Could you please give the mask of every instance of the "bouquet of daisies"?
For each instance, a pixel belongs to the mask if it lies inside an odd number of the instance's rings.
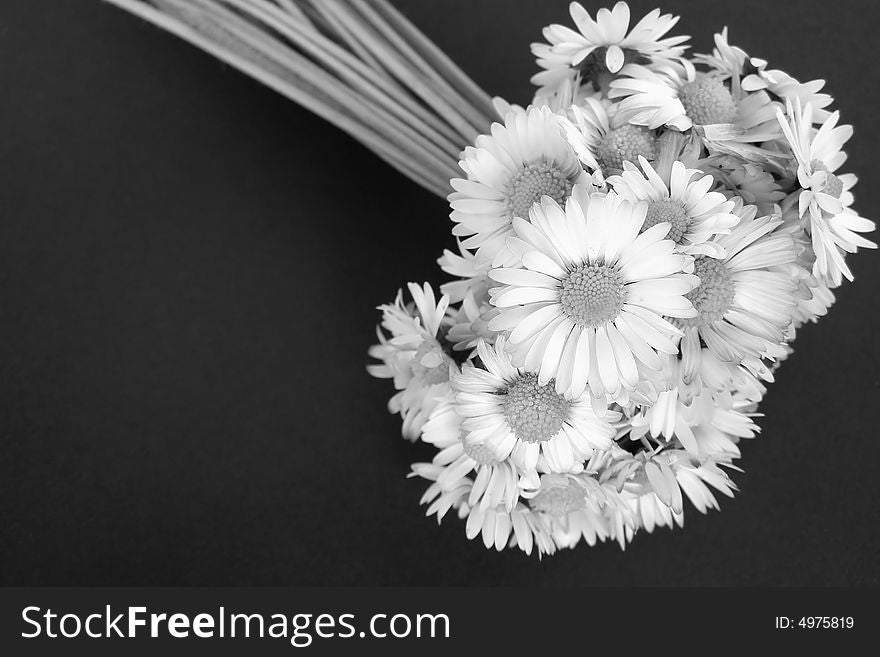
[[[712,54],[688,56],[687,36],[669,36],[679,18],[655,10],[633,24],[626,2],[591,14],[577,2],[569,6],[573,27],[554,24],[544,29],[545,42],[531,45],[541,71],[531,79],[539,90],[526,108],[488,97],[385,0],[108,0],[192,42],[330,120],[422,186],[448,197],[457,252],[445,251],[437,263],[450,280],[438,288],[412,283],[384,306],[369,372],[394,383],[389,409],[401,416],[403,437],[435,446],[433,461],[413,464],[411,475],[429,481],[421,501],[439,522],[451,512],[463,520],[466,536],[498,550],[509,547],[543,555],[584,542],[615,540],[623,547],[641,530],[682,525],[685,499],[701,513],[718,506],[717,495],[732,496],[740,440],[757,436],[757,407],[801,326],[826,314],[843,279],[853,280],[845,256],[876,245],[861,235],[875,226],[852,209],[855,175],[841,171],[852,128],[840,122],[821,79],[804,83],[729,44],[726,29],[715,36]]]
[[[433,462],[414,464],[412,473],[431,482],[422,500],[439,520],[451,510],[465,520],[465,534],[499,550],[509,546],[540,554],[611,538],[624,546],[638,531],[682,524],[685,498],[701,513],[718,506],[717,494],[732,496],[736,488],[729,475],[742,440],[757,435],[756,410],[775,369],[789,353],[798,327],[825,314],[834,300],[832,289],[853,278],[844,256],[874,244],[860,235],[875,226],[852,210],[854,175],[840,172],[852,127],[840,125],[821,81],[802,83],[728,43],[726,30],[716,35],[713,53],[686,58],[686,36],[667,36],[678,18],[654,11],[632,26],[625,2],[592,15],[575,2],[570,13],[576,29],[552,24],[532,49],[542,70],[532,80],[539,88],[529,108],[496,102],[501,119],[462,152],[462,176],[449,181],[452,228],[461,249],[442,255],[439,266],[456,280],[441,285],[439,298],[429,285],[408,285],[408,294],[385,306],[372,374],[392,379],[397,390],[388,407],[402,416],[404,436],[436,446]]]

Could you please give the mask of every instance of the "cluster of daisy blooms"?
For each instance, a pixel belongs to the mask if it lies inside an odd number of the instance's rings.
[[[458,252],[446,251],[438,262],[454,279],[435,290],[414,284],[383,307],[371,374],[392,379],[396,390],[388,408],[402,417],[404,437],[432,444],[437,450],[432,462],[413,464],[412,475],[430,481],[421,502],[440,521],[451,509],[465,521],[465,534],[499,550],[509,546],[544,555],[578,543],[616,540],[623,548],[639,529],[682,525],[684,498],[702,513],[718,506],[716,495],[733,496],[736,487],[729,476],[742,439],[756,436],[756,409],[800,326],[826,314],[843,279],[853,280],[845,255],[875,245],[861,236],[875,225],[852,210],[854,175],[841,172],[852,127],[840,124],[821,80],[802,83],[728,43],[726,29],[715,36],[713,53],[686,57],[687,36],[666,36],[679,18],[653,11],[631,27],[628,6],[621,2],[592,16],[577,2],[570,7],[575,29],[555,24],[543,30],[547,42],[531,46],[542,70],[532,80],[540,89],[527,109],[496,101],[501,121],[464,150],[449,199]]]

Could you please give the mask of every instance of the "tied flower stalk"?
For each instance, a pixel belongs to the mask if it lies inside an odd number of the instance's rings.
[[[461,148],[487,129],[496,114],[490,98],[441,51],[386,0],[105,0],[187,41],[287,97],[346,132],[406,176],[437,195],[446,197],[448,180],[456,175]]]

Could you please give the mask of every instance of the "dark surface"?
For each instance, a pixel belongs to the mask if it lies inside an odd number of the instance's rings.
[[[414,186],[331,126],[182,42],[96,1],[3,0],[0,4],[0,421],[0,581],[7,584],[216,584],[861,585],[878,583],[878,360],[876,291],[880,280],[880,256],[867,251],[851,259],[858,282],[842,289],[832,315],[803,332],[763,406],[763,437],[745,446],[737,500],[723,500],[721,513],[688,513],[685,530],[640,536],[623,554],[616,545],[577,549],[540,562],[512,550],[499,555],[465,539],[462,524],[450,517],[440,529],[416,504],[424,483],[404,478],[410,463],[430,453],[399,438],[399,420],[384,411],[391,385],[368,377],[363,367],[378,315],[374,309],[407,280],[443,280],[433,260],[451,240],[445,202]],[[857,210],[878,217],[878,62],[871,4],[855,3],[741,1],[730,4],[667,2],[663,9],[684,15],[678,32],[695,35],[695,51],[708,51],[713,31],[728,23],[734,43],[803,79],[825,77],[847,122],[856,126],[848,168],[860,175]],[[405,2],[405,11],[488,90],[527,103],[534,64],[527,46],[548,22],[569,22],[565,2],[456,2]],[[655,5],[635,1],[634,17]]]

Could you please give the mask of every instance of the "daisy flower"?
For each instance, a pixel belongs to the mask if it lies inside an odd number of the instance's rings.
[[[613,193],[589,195],[583,188],[576,188],[564,209],[547,197],[530,212],[531,222],[515,220],[516,237],[508,241],[510,248],[518,254],[520,265],[515,268],[496,268],[489,275],[503,286],[491,290],[491,302],[501,312],[488,323],[491,330],[510,331],[508,341],[514,364],[538,373],[538,386],[555,379],[556,392],[578,398],[588,385],[595,396],[623,399],[639,380],[637,361],[655,369],[661,366],[657,352],[675,353],[677,349],[672,338],[681,334],[664,316],[682,318],[696,317],[696,311],[685,297],[699,281],[684,270],[692,263],[690,257],[675,251],[675,242],[664,238],[671,226],[663,222],[639,234],[645,221],[646,205],[635,205]]]
[[[635,419],[643,409],[666,403],[669,409],[673,401],[689,406],[694,399],[706,391],[716,396],[732,391],[750,402],[759,402],[766,392],[765,383],[771,383],[774,379],[772,371],[761,359],[750,357],[742,359],[746,364],[721,361],[710,349],[701,346],[699,341],[692,340],[682,343],[682,353],[675,355],[661,354],[662,366],[658,371],[643,370],[643,379],[632,399],[633,403],[624,409],[629,421],[639,423]],[[652,430],[652,435],[657,436],[659,432],[668,437],[672,428],[660,432],[659,427],[668,427],[665,421],[654,415],[658,423]]]
[[[793,102],[787,101],[785,115],[778,109],[777,117],[796,162],[797,181],[802,189],[798,196],[798,213],[801,218],[808,214],[809,220],[808,227],[816,259],[813,268],[814,276],[836,287],[841,284],[843,278],[853,279],[852,273],[844,259],[846,252],[853,253],[859,248],[876,248],[876,244],[858,234],[875,230],[875,223],[862,217],[849,208],[854,199],[850,190],[858,180],[853,174],[834,174],[847,158],[841,148],[852,135],[852,127],[848,125],[838,126],[839,112],[833,112],[817,131],[813,128],[813,106],[809,103],[802,107],[797,99]]]
[[[613,537],[623,548],[639,528],[650,532],[656,527],[683,526],[684,518],[683,500],[686,496],[700,513],[719,508],[712,489],[732,498],[737,488],[720,465],[729,466],[730,456],[722,455],[699,459],[682,450],[661,448],[657,450],[631,455],[623,450],[618,450],[599,478],[620,482],[620,496],[627,506],[626,511],[614,510],[609,524]]]
[[[504,246],[505,238],[512,234],[511,222],[516,217],[526,218],[532,205],[543,196],[549,196],[562,204],[569,196],[574,184],[587,178],[583,168],[561,131],[557,118],[547,107],[524,110],[515,107],[506,115],[504,124],[492,124],[491,134],[478,136],[474,146],[465,149],[460,165],[468,179],[452,179],[450,183],[455,191],[448,198],[452,209],[451,218],[455,223],[452,234],[465,238],[461,245],[468,249],[478,249],[477,258],[493,258]]]
[[[570,107],[572,119],[560,119],[565,135],[584,166],[594,173],[594,187],[603,188],[604,177],[621,171],[625,161],[636,162],[640,156],[652,162],[658,153],[657,141],[653,133],[644,127],[627,123],[619,124],[613,120],[613,106],[610,102],[587,98],[582,105]]]
[[[660,223],[670,223],[670,228],[667,237],[675,242],[683,252],[693,255],[701,254],[719,257],[723,255],[717,243],[709,241],[716,235],[728,233],[739,221],[738,217],[730,213],[735,204],[720,193],[709,191],[714,185],[713,177],[697,169],[689,169],[680,161],[673,162],[667,186],[652,166],[644,158],[640,158],[641,169],[629,162],[624,162],[624,170],[620,175],[609,178],[608,182],[617,194],[632,203],[647,202],[647,210],[642,232]]]
[[[386,304],[379,307],[383,314],[381,328],[377,327],[378,344],[370,348],[369,354],[383,363],[367,366],[368,372],[378,378],[392,379],[397,392],[388,403],[389,412],[400,414],[403,420],[402,434],[409,439],[416,440],[431,410],[443,394],[448,390],[450,370],[456,368],[454,362],[448,357],[437,339],[450,300],[444,296],[437,300],[432,289],[427,283],[421,288],[413,282],[408,287],[415,304],[404,304],[401,290],[393,304]],[[390,334],[390,338],[383,333],[383,328]]]
[[[694,270],[700,281],[699,286],[687,295],[697,311],[697,316],[677,321],[684,330],[680,351],[697,353],[700,339],[719,359],[728,362],[748,364],[747,358],[760,359],[778,354],[785,339],[785,331],[791,322],[796,305],[794,296],[797,283],[782,266],[795,261],[797,256],[794,240],[786,232],[774,232],[782,223],[782,219],[775,216],[755,217],[755,206],[742,206],[739,201],[735,210],[741,221],[730,233],[714,238],[726,254],[722,259],[699,255],[694,261]]]
[[[775,106],[765,91],[747,93],[740,89],[732,88],[723,71],[698,72],[690,62],[684,61],[679,65],[665,67],[661,73],[644,67],[629,65],[624,68],[618,78],[611,82],[609,98],[620,99],[618,110],[621,116],[631,123],[654,129],[664,126],[683,132],[693,129],[710,150],[736,155],[760,163],[776,163],[780,154],[757,145],[778,138],[780,133],[775,118]]]
[[[515,467],[508,461],[500,460],[483,444],[467,443],[463,440],[462,419],[456,410],[454,395],[449,394],[433,409],[427,423],[423,426],[422,441],[433,445],[439,450],[433,459],[432,464],[441,468],[436,478],[438,485],[444,490],[453,490],[464,477],[474,476],[467,498],[468,506],[484,509],[503,506],[508,512],[512,510],[519,498],[518,477]]]
[[[609,509],[623,510],[623,506],[615,489],[610,486],[604,486],[591,474],[585,473],[580,475],[564,474],[547,474],[542,476],[539,488],[532,492],[526,501],[528,507],[543,523],[558,548],[574,548],[582,538],[590,547],[609,537],[610,531],[608,523]]]
[[[523,511],[520,518],[527,521],[534,531],[535,536],[545,542],[549,538],[553,548],[549,550],[545,544],[540,546],[539,554],[552,552],[557,548],[574,548],[582,539],[591,546],[610,537],[609,517],[627,516],[627,508],[615,486],[610,483],[600,483],[592,464],[597,459],[595,455],[588,465],[590,471],[579,474],[543,474],[537,488],[525,492],[517,509]],[[512,518],[515,527],[517,523],[515,511]],[[597,451],[597,455],[606,453]]]
[[[680,516],[683,511],[683,499],[680,489],[676,484],[675,469],[678,459],[675,454],[677,450],[657,446],[640,450],[634,454],[620,447],[602,454],[595,463],[599,481],[609,484],[620,491],[621,497],[632,510],[632,499],[654,493],[673,514]]]
[[[622,71],[623,76],[612,82],[608,97],[620,100],[618,110],[629,122],[655,129],[665,126],[681,131],[687,131],[695,125],[727,124],[732,122],[736,115],[736,104],[730,92],[719,77],[697,73],[692,64],[686,62],[681,67],[664,69],[661,73],[641,67],[629,66]]]
[[[716,189],[730,199],[737,196],[741,197],[745,204],[756,205],[760,215],[771,214],[777,204],[785,198],[785,194],[772,174],[760,165],[732,155],[717,154],[698,160],[695,164],[696,168],[713,177],[718,185]]]
[[[648,483],[664,488],[649,489],[644,483],[628,486],[620,495],[630,505],[630,511],[638,520],[637,529],[633,530],[624,521],[611,523],[616,530],[614,536],[622,546],[633,538],[635,531],[642,529],[651,534],[656,527],[682,527],[684,523],[684,511],[675,511],[661,495],[664,493],[675,496],[676,502],[683,493],[699,512],[705,514],[711,509],[720,510],[719,505],[713,489],[729,497],[733,497],[737,488],[723,469],[713,459],[702,463],[692,462],[678,466],[673,471],[675,481],[657,480]],[[722,460],[723,465],[730,465]]]
[[[715,392],[707,388],[698,390],[694,393],[681,384],[680,372],[674,371],[667,382],[667,386],[658,393],[652,406],[642,408],[631,418],[630,440],[639,440],[648,435],[655,440],[664,440],[666,445],[680,446],[693,456],[703,458],[724,453],[732,458],[741,456],[737,444],[742,438],[753,438],[759,430],[750,417],[735,407],[729,390]]]
[[[630,29],[630,11],[626,2],[618,2],[611,11],[604,8],[598,10],[595,21],[581,4],[575,2],[570,5],[570,13],[578,32],[556,23],[547,27],[542,32],[548,43],[534,43],[531,48],[539,66],[545,70],[533,76],[531,82],[540,87],[537,97],[549,97],[565,83],[579,85],[581,81],[591,83],[594,89],[599,90],[628,62],[657,63],[682,57],[687,47],[682,44],[688,40],[687,36],[662,38],[680,19],[670,14],[661,15],[659,9],[653,10]]]
[[[576,396],[565,396],[557,392],[552,381],[540,384],[536,374],[513,366],[505,348],[507,340],[500,335],[494,346],[479,341],[477,350],[483,369],[466,363],[453,380],[457,413],[462,416],[463,441],[467,449],[490,454],[497,460],[512,459],[528,482],[536,482],[538,468],[556,472],[577,472],[583,469],[583,462],[597,449],[608,449],[615,432],[608,421],[617,417],[603,408],[585,391]]]

